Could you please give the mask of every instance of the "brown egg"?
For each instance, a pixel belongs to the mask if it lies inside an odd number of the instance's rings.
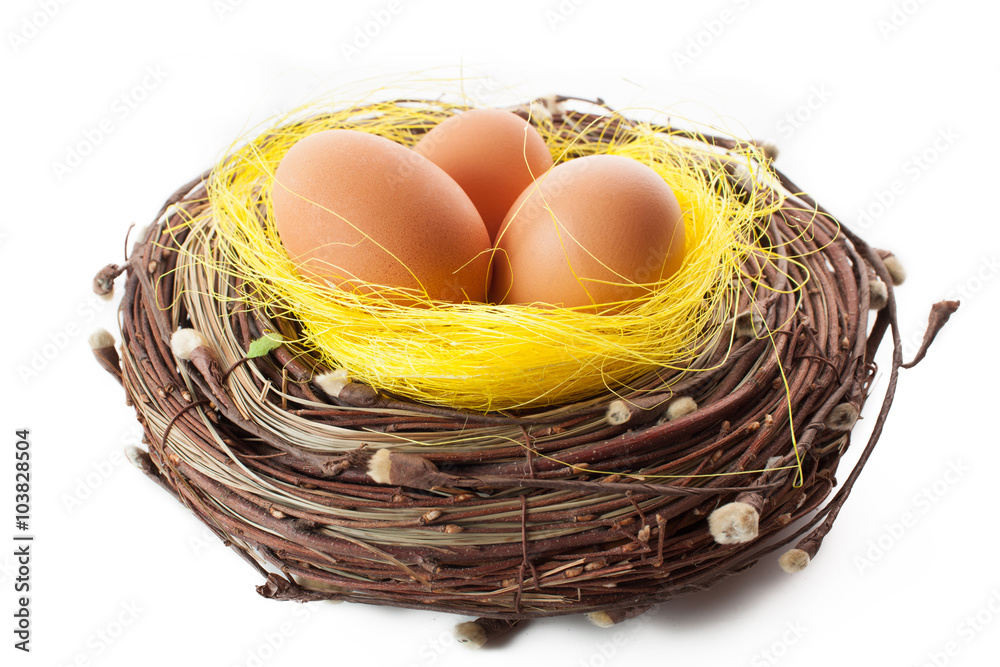
[[[536,178],[552,167],[553,162],[546,144],[535,128],[516,114],[504,110],[483,108],[464,111],[445,120],[431,130],[415,145],[413,150],[426,157],[446,171],[465,191],[476,206],[493,240],[511,205],[526,187]]]
[[[572,159],[556,166],[522,193],[505,218],[492,262],[491,302],[521,304],[536,303],[567,307],[608,304],[648,296],[649,288],[635,283],[652,283],[669,278],[681,267],[685,249],[685,232],[681,208],[672,190],[653,169],[629,157],[598,155]]]
[[[293,145],[278,165],[271,195],[276,228],[288,254],[303,275],[348,289],[370,291],[363,283],[422,290],[433,299],[452,302],[483,301],[487,291],[490,238],[474,205],[454,180],[427,159],[386,138],[353,130],[326,130],[305,137]]]

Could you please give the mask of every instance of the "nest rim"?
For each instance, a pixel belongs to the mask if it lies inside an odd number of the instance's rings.
[[[149,450],[129,452],[134,464],[191,510],[267,580],[257,591],[269,599],[344,600],[510,619],[635,609],[706,588],[786,545],[812,559],[881,434],[902,363],[891,278],[881,252],[869,246],[775,169],[782,187],[802,209],[784,210],[771,224],[802,225],[809,209],[815,227],[817,289],[796,301],[775,292],[761,318],[774,329],[773,362],[763,341],[751,336],[729,353],[725,372],[670,392],[695,402],[694,410],[662,419],[670,404],[664,400],[614,405],[621,417],[610,419],[612,400],[586,401],[581,409],[553,417],[544,411],[524,415],[476,414],[417,404],[349,382],[329,396],[315,380],[318,366],[280,346],[255,360],[245,356],[251,341],[272,327],[251,309],[226,312],[245,357],[228,360],[210,337],[175,356],[169,340],[190,318],[176,298],[178,247],[188,239],[183,224],[203,202],[209,170],[182,186],[164,205],[123,266],[108,266],[94,281],[103,290],[127,269],[121,312],[121,355],[104,340],[95,350],[99,361],[118,376],[144,430]],[[359,445],[320,451],[300,446],[247,415],[231,390],[234,377],[254,382],[249,366],[259,375],[260,404],[270,410],[299,409],[306,420],[338,420],[344,430],[393,428],[414,435],[414,428],[503,428],[523,432],[526,444],[484,453],[428,447],[392,448],[400,465],[430,466],[402,477],[372,475],[374,455],[389,448]],[[871,436],[846,482],[824,506],[836,486],[835,474],[875,374],[874,357],[887,330],[894,344],[889,386]],[[678,465],[663,455],[669,444],[696,463],[696,472],[724,463],[733,482],[648,481],[640,471]],[[303,502],[281,505],[238,484],[222,483],[233,470],[251,470]],[[740,517],[725,522],[733,537],[728,543],[708,530],[718,508],[733,508]],[[426,533],[427,540],[406,547],[385,539],[390,530]],[[885,301],[869,328],[872,283],[885,285]],[[532,429],[570,432],[563,440],[532,440]],[[377,508],[380,519],[344,517],[350,507]],[[788,416],[778,408],[786,398],[799,438],[792,452]],[[340,514],[305,511],[336,496]],[[470,527],[494,538],[469,546]],[[730,151],[735,140],[705,136],[714,145]],[[551,497],[584,499],[569,510]],[[581,432],[573,425],[593,422],[602,426]],[[744,324],[753,332],[758,324],[751,313]],[[431,483],[457,483],[445,493]],[[780,374],[790,391],[774,385]]]

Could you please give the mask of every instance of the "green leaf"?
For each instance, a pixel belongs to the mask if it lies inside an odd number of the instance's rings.
[[[278,333],[268,332],[258,339],[251,342],[247,353],[248,358],[254,358],[264,356],[281,345],[284,340],[282,336]]]

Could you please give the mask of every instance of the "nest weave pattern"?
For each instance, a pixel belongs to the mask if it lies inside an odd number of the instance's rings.
[[[654,371],[635,383],[632,396],[597,396],[577,404],[525,413],[478,413],[416,403],[349,382],[331,396],[314,380],[325,371],[316,358],[280,346],[263,356],[247,359],[249,344],[271,330],[295,339],[295,322],[271,319],[242,290],[237,278],[205,273],[205,266],[185,258],[218,249],[205,196],[208,171],[176,191],[122,266],[107,266],[94,283],[106,292],[117,274],[128,271],[121,308],[121,348],[94,349],[100,361],[118,375],[145,431],[148,452],[132,450],[132,460],[264,576],[259,594],[284,600],[341,600],[513,619],[644,607],[707,587],[785,546],[814,556],[880,435],[902,361],[890,277],[881,254],[848,230],[780,173],[773,188],[786,202],[760,225],[772,253],[796,255],[797,261],[758,266],[749,257],[731,345],[710,350],[711,370],[665,379]],[[886,396],[860,460],[832,499],[837,469],[876,372],[874,356],[889,327],[896,343]],[[722,528],[723,543],[709,531],[709,515],[735,501],[749,507],[757,528],[746,535],[738,522]],[[205,343],[178,359],[169,343],[177,328],[197,329]],[[938,306],[932,316],[923,351],[954,306]],[[789,281],[808,284],[800,291],[772,289],[751,300],[760,281],[777,288]],[[696,135],[723,153],[738,144],[729,138]],[[553,121],[586,125],[593,117],[569,110]],[[224,302],[199,297],[206,284],[233,298]],[[369,473],[376,455],[389,483],[376,483]]]

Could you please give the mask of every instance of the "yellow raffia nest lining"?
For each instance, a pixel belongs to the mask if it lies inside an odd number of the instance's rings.
[[[303,334],[289,347],[317,351],[325,364],[346,369],[352,378],[411,399],[473,410],[501,410],[567,403],[607,392],[627,391],[628,382],[655,367],[687,369],[706,344],[730,333],[721,326],[735,308],[734,280],[747,253],[757,251],[754,219],[768,216],[781,205],[761,196],[735,197],[717,153],[703,144],[638,123],[610,123],[615,130],[595,141],[596,124],[578,128],[576,135],[546,119],[532,119],[557,163],[585,155],[606,153],[631,157],[653,168],[672,187],[683,209],[688,249],[682,270],[620,314],[600,315],[573,309],[512,305],[454,304],[427,301],[417,306],[400,306],[380,297],[320,286],[299,276],[285,253],[271,220],[270,190],[275,170],[286,151],[303,136],[337,127],[370,132],[412,147],[426,130],[461,108],[424,103],[385,102],[358,108],[306,107],[278,120],[274,125],[232,152],[218,165],[209,184],[209,209],[219,239],[227,262],[214,270],[242,278],[245,291],[274,314],[298,318]],[[729,154],[760,179],[769,179],[756,148]],[[615,121],[617,114],[609,112],[595,123]],[[383,296],[399,291],[378,287]]]

